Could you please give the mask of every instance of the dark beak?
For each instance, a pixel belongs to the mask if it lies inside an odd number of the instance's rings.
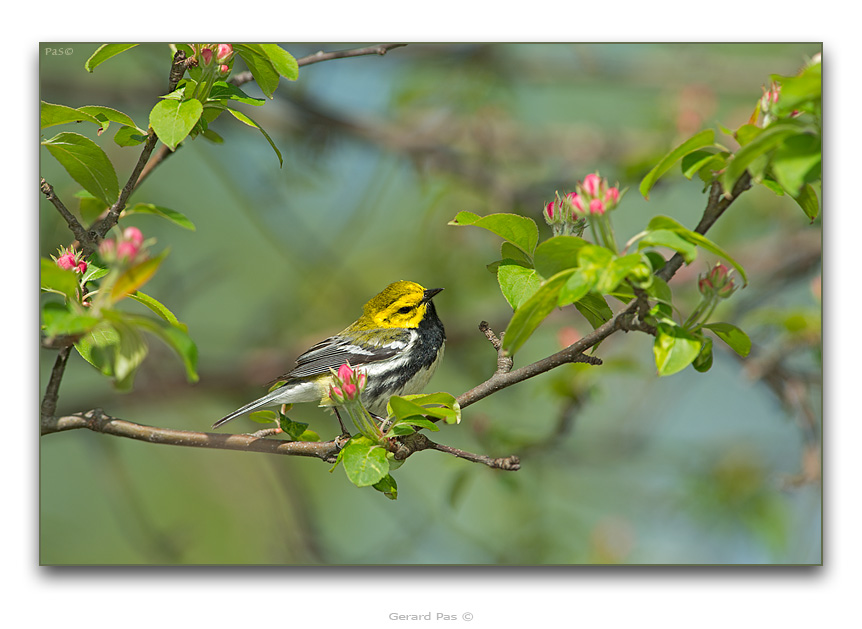
[[[443,290],[442,288],[436,288],[432,289],[428,289],[424,291],[423,303],[427,303],[437,294]]]

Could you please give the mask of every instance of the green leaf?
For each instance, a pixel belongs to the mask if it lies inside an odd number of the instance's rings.
[[[681,164],[683,175],[690,180],[695,174],[699,174],[704,181],[711,181],[714,177],[714,173],[723,169],[726,163],[729,153],[724,151],[717,153],[709,151],[696,151],[685,156],[682,160]]]
[[[681,254],[688,265],[696,258],[697,254],[696,247],[694,245],[674,231],[663,229],[655,229],[647,232],[638,244],[638,250],[651,246],[660,246],[667,247]]]
[[[62,105],[52,104],[41,100],[40,109],[40,128],[43,129],[51,126],[73,122],[77,123],[85,121],[93,123],[100,127],[102,126],[101,122],[92,115],[73,108]]]
[[[298,77],[299,67],[295,58],[285,50],[276,44],[260,44],[260,47],[266,55],[274,68],[281,76],[290,80],[296,80]]]
[[[712,330],[715,334],[740,356],[745,357],[750,353],[751,347],[751,341],[747,334],[739,328],[731,324],[723,322],[705,324],[701,327]]]
[[[271,138],[261,126],[249,117],[237,110],[231,108],[227,108],[227,111],[237,119],[247,125],[258,129],[263,135],[277,155],[280,165],[283,166],[283,160],[282,155],[277,147]]]
[[[535,269],[525,267],[513,260],[503,259],[497,270],[497,276],[501,291],[511,307],[515,310],[535,293],[541,285],[542,280]]]
[[[794,199],[804,211],[811,221],[815,220],[819,214],[819,202],[814,188],[810,184],[805,184],[801,189],[798,195]]]
[[[429,398],[422,396],[392,396],[387,407],[390,414],[398,419],[398,423],[403,423],[428,428],[435,431],[440,429],[434,423],[427,420],[424,416],[430,416],[445,420],[449,423],[456,423],[460,421],[460,408],[450,395],[441,393]],[[431,404],[444,404],[444,406],[435,406]]]
[[[526,267],[534,267],[534,265],[532,257],[510,242],[504,240],[501,244],[501,258],[505,259],[508,258],[513,260],[521,264]]]
[[[156,299],[137,290],[127,296],[146,306],[152,311],[167,322],[179,328],[184,331],[187,331],[187,326],[179,321],[175,315],[165,306]]]
[[[811,134],[799,134],[787,138],[784,143],[777,148],[773,157],[771,169],[773,174],[780,185],[793,197],[798,196],[803,185],[813,179],[819,179],[821,160],[821,138]]]
[[[649,200],[649,193],[655,182],[671,168],[674,164],[685,156],[695,151],[714,144],[714,131],[710,129],[699,132],[675,148],[662,158],[658,164],[645,176],[640,185],[639,189],[642,195]]]
[[[182,361],[186,371],[187,381],[192,382],[197,382],[199,378],[196,370],[197,366],[198,354],[196,345],[186,332],[177,326],[143,316],[111,311],[115,315],[120,315],[123,323],[148,332],[158,337],[172,349]]]
[[[132,118],[122,112],[109,107],[96,105],[86,105],[78,108],[78,111],[88,114],[99,120],[105,130],[108,128],[110,122],[115,122],[121,125],[132,127],[136,129],[141,134],[146,135],[146,131],[141,129],[136,126]]]
[[[110,206],[103,201],[95,197],[85,190],[78,190],[74,195],[79,201],[79,212],[85,224],[91,224]]]
[[[45,303],[42,309],[42,316],[43,330],[46,336],[50,337],[80,334],[90,330],[100,323],[99,318],[70,311],[66,306],[55,302]]]
[[[527,340],[541,323],[557,306],[559,292],[574,270],[568,270],[557,274],[546,280],[534,294],[516,310],[506,329],[502,342],[502,348],[509,355],[513,355]]]
[[[696,371],[703,373],[708,371],[711,367],[713,363],[713,342],[711,337],[705,337],[702,349],[697,357],[693,362],[692,365]]]
[[[747,144],[741,147],[729,161],[722,177],[722,185],[725,191],[730,191],[738,180],[749,168],[755,160],[775,149],[785,141],[790,136],[798,134],[801,126],[791,121],[783,121],[768,127]]]
[[[40,258],[40,287],[44,290],[61,294],[65,296],[67,300],[71,301],[75,300],[79,283],[79,277],[73,270],[62,269],[52,260],[48,258]]]
[[[100,267],[90,261],[87,266],[87,269],[84,273],[81,281],[84,283],[94,281],[100,279],[109,273],[109,269]]]
[[[619,257],[615,257],[599,276],[595,289],[598,293],[605,294],[614,291],[620,283],[624,281],[627,276],[641,266],[648,266],[641,254],[635,253]]]
[[[95,197],[110,205],[116,200],[119,194],[119,187],[116,173],[109,159],[102,149],[93,141],[82,135],[69,132],[63,132],[42,143],[51,154],[66,170],[72,178]]]
[[[534,256],[536,269],[542,277],[548,278],[564,270],[574,268],[579,265],[578,257],[581,249],[590,244],[585,239],[574,236],[555,236],[543,242],[536,248]]]
[[[114,136],[114,141],[118,146],[125,147],[138,145],[145,142],[148,139],[146,133],[141,133],[136,127],[126,126],[122,126]]]
[[[223,81],[218,81],[214,84],[209,97],[216,100],[227,99],[256,106],[261,106],[266,102],[265,99],[261,99],[249,96],[238,87],[230,83]]]
[[[648,225],[648,230],[668,230],[672,231],[694,245],[696,245],[709,252],[724,259],[738,271],[746,286],[748,282],[747,275],[743,267],[732,258],[729,253],[704,236],[696,232],[686,228],[673,219],[663,216],[655,216],[650,221]]]
[[[560,290],[558,297],[558,306],[562,307],[577,302],[586,296],[594,287],[597,280],[595,273],[587,273],[577,268],[568,278],[566,282]]]
[[[97,49],[85,63],[85,68],[88,72],[92,73],[95,68],[108,59],[136,46],[138,44],[104,44]]]
[[[678,326],[661,323],[658,327],[653,349],[659,376],[671,375],[680,371],[693,362],[699,355],[703,344],[701,339],[689,332]]]
[[[370,486],[379,482],[389,473],[389,463],[386,456],[386,450],[364,437],[355,437],[342,449],[340,458],[344,466],[348,479],[358,487]]]
[[[111,298],[115,300],[124,298],[148,281],[156,271],[168,253],[167,249],[157,257],[148,259],[126,270],[116,281],[111,289]]]
[[[272,410],[261,410],[252,412],[248,416],[251,421],[262,424],[279,423],[279,414]]]
[[[160,140],[172,150],[176,149],[177,145],[186,138],[200,118],[203,111],[203,106],[201,102],[195,99],[183,101],[165,99],[161,101],[154,106],[150,113],[149,120],[150,124]]]
[[[503,238],[517,247],[527,255],[532,255],[538,241],[538,227],[532,219],[514,214],[503,213],[493,214],[483,217],[467,211],[461,211],[448,224],[457,226],[472,225],[486,229]]]
[[[183,214],[174,210],[164,207],[148,203],[139,203],[124,211],[124,216],[135,214],[146,214],[155,215],[166,219],[185,229],[196,231],[195,225]]]
[[[280,415],[279,426],[289,438],[295,441],[299,441],[304,440],[303,436],[307,432],[308,424],[291,420],[288,418]]]
[[[394,478],[389,473],[379,481],[373,484],[372,487],[383,494],[388,498],[392,500],[396,500],[398,491],[397,488],[397,484]]]
[[[792,77],[785,77],[778,75],[771,75],[772,80],[781,83],[780,96],[776,105],[776,114],[780,116],[788,115],[795,110],[803,110],[818,114],[821,108],[822,88],[822,64],[816,63],[804,69],[799,75]]]
[[[278,85],[279,81],[279,73],[275,68],[267,53],[265,52],[260,44],[233,44],[234,49],[247,65],[261,91],[271,99]]]
[[[109,377],[113,376],[113,356],[115,352],[115,348],[119,343],[119,334],[109,322],[105,321],[87,333],[75,344],[75,348],[81,356],[103,374]]]
[[[608,321],[613,315],[613,313],[603,296],[591,293],[585,296],[574,304],[577,310],[584,316],[594,329]]]

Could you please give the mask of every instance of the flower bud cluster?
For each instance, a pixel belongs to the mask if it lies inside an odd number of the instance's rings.
[[[207,67],[215,63],[218,67],[218,72],[224,75],[228,74],[230,69],[228,64],[235,55],[231,44],[211,44],[207,45],[195,45],[196,56],[200,65]]]
[[[55,262],[61,269],[74,271],[83,274],[87,269],[87,264],[83,259],[83,252],[76,251],[72,248],[61,247],[59,257],[54,258]]]
[[[708,299],[716,298],[721,299],[726,299],[732,295],[737,288],[727,267],[718,262],[709,272],[699,277],[698,288],[701,294]]]
[[[596,173],[591,173],[584,178],[583,182],[578,183],[576,187],[577,191],[576,197],[579,201],[573,205],[581,216],[595,215],[602,215],[616,207],[620,202],[621,194],[617,186],[609,186],[607,179],[601,177]]]
[[[142,232],[137,227],[128,227],[123,232],[122,236],[116,240],[110,239],[106,239],[100,244],[99,252],[103,260],[108,263],[118,262],[131,265],[136,263],[141,262],[147,258],[147,250],[144,243],[144,238]]]
[[[351,368],[347,362],[340,366],[337,372],[333,371],[333,382],[330,387],[329,397],[336,403],[339,404],[346,402],[358,400],[367,383],[367,376],[365,372],[359,372]]]

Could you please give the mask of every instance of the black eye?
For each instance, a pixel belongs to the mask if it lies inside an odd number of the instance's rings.
[[[402,314],[408,314],[413,308],[409,306],[406,306],[399,309],[398,312]]]

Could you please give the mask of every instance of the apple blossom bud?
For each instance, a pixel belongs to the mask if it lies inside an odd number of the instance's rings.
[[[576,193],[569,193],[565,196],[571,204],[574,212],[580,214],[585,214],[585,209],[584,204],[582,198]]]
[[[590,201],[590,213],[595,214],[602,215],[605,211],[605,207],[602,201],[598,199],[594,199]]]
[[[140,249],[138,245],[133,242],[125,239],[117,244],[117,256],[118,260],[133,260],[137,255]]]
[[[614,187],[610,187],[606,192],[604,202],[610,207],[614,206],[618,204],[620,198],[620,194],[618,188]]]
[[[228,65],[224,64],[222,64],[219,68],[220,73],[225,75],[229,73],[230,69]]]
[[[582,186],[584,191],[590,196],[597,197],[599,194],[602,181],[600,177],[595,173],[591,173],[585,177]]]
[[[212,59],[213,55],[213,51],[208,48],[204,48],[201,52],[201,56],[205,65],[209,65]]]
[[[545,208],[546,220],[549,224],[553,222],[554,216],[555,201],[552,201],[547,204]]]
[[[87,263],[84,261],[80,261],[77,266],[76,268],[78,272],[82,274],[86,272],[87,268]]]
[[[123,235],[124,239],[133,243],[138,247],[140,247],[144,239],[141,230],[136,227],[129,227],[124,230]]]
[[[66,252],[57,259],[56,263],[59,268],[66,270],[71,270],[75,268],[76,264],[74,255],[70,252]]]
[[[233,53],[232,45],[228,44],[219,44],[217,48],[216,58],[218,62],[223,63],[228,60]]]

